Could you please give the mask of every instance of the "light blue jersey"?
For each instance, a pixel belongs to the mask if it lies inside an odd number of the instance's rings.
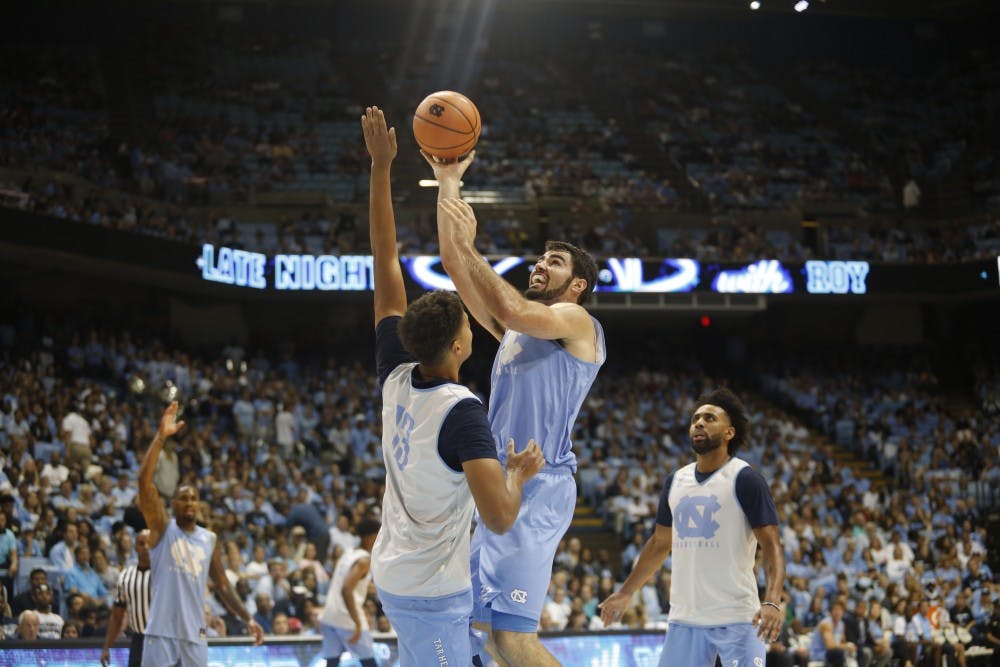
[[[216,541],[216,534],[198,525],[193,532],[187,533],[178,526],[175,519],[171,519],[162,537],[151,550],[151,568],[150,572],[151,602],[146,634],[204,644],[206,640],[204,602],[211,560]]]
[[[546,467],[566,467],[576,471],[576,457],[572,451],[571,434],[575,420],[605,358],[606,353],[603,329],[598,321],[592,317],[595,333],[596,362],[587,362],[566,351],[558,341],[537,338],[510,330],[505,333],[495,358],[491,376],[491,392],[488,417],[501,461],[505,464],[507,443],[510,438],[514,439],[516,450],[523,451],[532,437],[538,443],[546,460]]]
[[[528,633],[536,630],[550,580],[552,564],[558,544],[569,527],[575,508],[576,488],[573,476],[577,464],[570,437],[576,417],[606,355],[603,328],[594,318],[596,362],[584,361],[567,352],[557,341],[545,340],[508,330],[502,340],[493,367],[489,415],[491,429],[501,460],[505,464],[507,441],[512,437],[519,452],[533,439],[538,443],[546,460],[545,468],[525,484],[518,518],[507,533],[498,536],[480,522],[472,539],[472,573],[475,602],[474,618],[491,624],[494,629]]]

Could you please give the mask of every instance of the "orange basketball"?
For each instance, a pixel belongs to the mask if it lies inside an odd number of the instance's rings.
[[[440,91],[427,96],[417,107],[413,121],[413,133],[418,144],[426,153],[439,158],[450,160],[463,156],[473,149],[479,139],[481,128],[481,117],[474,103],[462,94],[451,91]]]

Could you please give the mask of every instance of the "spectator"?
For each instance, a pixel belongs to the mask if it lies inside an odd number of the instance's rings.
[[[71,571],[76,564],[75,555],[76,550],[79,545],[78,540],[78,529],[75,523],[70,522],[65,524],[63,530],[62,539],[54,545],[49,553],[49,560],[53,568],[62,576]]]
[[[35,641],[39,639],[40,621],[38,613],[32,610],[25,610],[19,615],[17,628],[16,639],[24,641]]]
[[[290,609],[291,583],[287,574],[287,564],[279,558],[272,558],[268,563],[268,573],[261,577],[256,586],[255,590],[258,595],[265,594],[276,609],[288,613]]]
[[[270,634],[277,636],[287,636],[291,633],[289,619],[288,615],[282,612],[278,612],[274,616],[272,623]]]
[[[52,587],[48,580],[48,574],[46,570],[42,568],[35,568],[30,572],[28,581],[29,589],[15,596],[12,603],[12,615],[19,616],[20,612],[29,609],[36,609],[36,604],[33,590],[37,587],[44,586],[52,593],[52,607],[58,609],[60,599],[59,592]]]
[[[34,609],[37,613],[39,621],[39,630],[38,637],[42,639],[60,639],[64,625],[64,619],[53,610],[53,591],[46,583],[32,587],[32,594],[34,602]]]
[[[982,634],[986,647],[993,650],[993,666],[997,665],[1000,654],[1000,605],[994,605],[992,613],[984,622],[984,627]]]
[[[907,211],[912,211],[920,206],[921,191],[914,178],[909,178],[903,187],[902,194],[903,207]]]
[[[91,429],[90,423],[81,414],[83,406],[79,405],[76,410],[69,411],[62,420],[61,427],[62,439],[65,446],[66,460],[69,465],[86,465],[90,463],[93,453],[94,438]]]
[[[48,482],[48,486],[52,488],[59,488],[63,481],[67,479],[69,475],[69,468],[62,463],[62,453],[58,450],[51,452],[51,457],[49,461],[45,463],[41,472],[40,477]]]
[[[22,523],[21,519],[18,515],[18,511],[16,507],[15,498],[11,493],[0,493],[0,513],[6,513],[6,528],[12,532],[15,538],[22,538]],[[29,466],[34,467],[34,461],[27,461],[25,464],[26,473]]]
[[[567,626],[571,612],[571,606],[570,601],[566,599],[566,590],[560,587],[556,587],[552,592],[551,600],[546,603],[543,609],[547,615],[548,621],[548,626],[551,630],[558,631],[565,629]]]
[[[11,599],[13,595],[13,582],[17,576],[19,564],[18,557],[18,543],[13,531],[8,528],[8,512],[4,509],[0,509],[0,585],[4,590],[4,599]]]
[[[838,599],[831,603],[829,615],[821,621],[813,632],[810,648],[810,661],[821,661],[832,667],[844,667],[848,658],[854,658],[857,653],[857,646],[846,639],[846,635],[844,619],[845,609],[844,602]]]
[[[269,594],[265,592],[259,592],[254,597],[254,601],[256,610],[253,616],[254,620],[263,628],[265,633],[270,633],[275,613],[274,609],[274,605]]]
[[[324,552],[329,539],[329,532],[322,515],[314,503],[309,501],[309,491],[304,485],[296,497],[296,501],[287,514],[287,524],[304,527],[308,540],[316,543]]]
[[[90,564],[91,549],[87,544],[81,543],[75,547],[75,564],[64,577],[63,589],[66,594],[78,593],[83,596],[85,607],[96,606],[104,606],[108,593],[100,577],[93,569]]]
[[[329,579],[329,575],[322,563],[317,560],[319,551],[315,543],[310,541],[306,543],[303,551],[303,555],[299,560],[297,564],[299,570],[311,569],[316,579],[319,586],[325,586]]]

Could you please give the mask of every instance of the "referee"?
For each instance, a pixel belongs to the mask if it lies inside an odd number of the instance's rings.
[[[126,619],[131,633],[131,642],[129,652],[129,667],[141,667],[144,634],[149,614],[150,600],[150,530],[141,530],[134,541],[138,564],[126,567],[119,576],[117,585],[114,605],[110,617],[101,657],[101,664],[106,667],[110,664],[110,648],[125,627]]]

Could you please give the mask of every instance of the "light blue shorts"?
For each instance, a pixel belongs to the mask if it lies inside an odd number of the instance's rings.
[[[474,620],[490,624],[493,629],[535,633],[551,580],[553,560],[559,543],[571,523],[576,504],[576,483],[568,467],[552,470],[543,470],[525,485],[519,515],[512,528],[502,536],[492,532],[481,523],[476,527],[471,544],[472,589],[476,592]]]
[[[724,666],[753,667],[761,667],[765,664],[767,648],[763,640],[757,637],[757,631],[752,623],[738,623],[722,626],[691,626],[678,624],[670,622],[658,667],[714,667],[719,656]]]
[[[360,660],[374,657],[373,641],[370,631],[363,630],[358,641],[352,644],[348,642],[353,633],[353,629],[341,628],[321,623],[322,645],[322,657],[327,658],[340,657],[345,651],[350,653]]]
[[[398,637],[399,667],[467,667],[471,664],[470,625],[472,606],[472,593],[470,589],[454,594],[437,598],[424,598],[393,595],[377,588],[379,600]]]
[[[205,667],[208,663],[208,648],[206,643],[198,643],[185,640],[146,634],[144,638],[141,667]]]

